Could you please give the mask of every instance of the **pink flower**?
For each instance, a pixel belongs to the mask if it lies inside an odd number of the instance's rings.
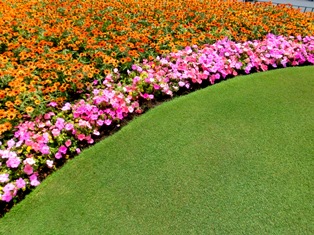
[[[8,148],[9,149],[10,149],[15,145],[15,141],[12,139],[11,139],[7,142]]]
[[[23,162],[26,166],[27,164],[31,166],[35,164],[35,162],[34,158],[30,157],[26,158]]]
[[[102,120],[97,120],[97,124],[98,126],[102,126],[104,123],[104,121]]]
[[[77,135],[77,138],[81,141],[83,141],[85,139],[85,135],[84,134],[81,134]]]
[[[181,87],[185,86],[185,83],[182,81],[181,81],[177,84]]]
[[[58,151],[55,155],[56,160],[57,159],[61,159],[62,158],[62,154],[59,152]]]
[[[65,104],[62,108],[63,111],[67,111],[71,109],[71,104],[69,103],[65,103]]]
[[[9,202],[11,201],[13,197],[12,197],[11,193],[7,192],[9,193],[4,193],[1,197],[2,201]]]
[[[105,123],[108,127],[112,122],[112,120],[108,119],[107,120],[106,118]]]
[[[32,166],[28,165],[25,165],[24,170],[24,172],[28,175],[32,174],[33,173],[33,169]]]
[[[49,120],[51,117],[52,116],[56,115],[52,112],[48,112],[50,113],[46,113],[44,116],[44,119]]]
[[[93,120],[97,120],[98,118],[98,114],[94,114],[92,115],[91,115],[90,119]]]
[[[10,192],[15,189],[15,188],[14,184],[10,183],[9,183],[5,185],[2,190],[4,191],[2,192],[8,193],[6,192]]]
[[[57,118],[55,125],[59,130],[62,130],[64,127],[65,120],[62,118]]]
[[[52,133],[54,137],[56,137],[60,135],[60,130],[58,129],[54,129],[50,132]]]
[[[1,154],[3,159],[12,157],[16,157],[18,155],[16,153],[8,150],[0,150],[0,156]]]
[[[12,200],[12,198],[16,195],[17,191],[17,190],[14,184],[10,183],[8,183],[8,184],[4,186],[2,190],[3,190],[4,194],[1,196],[3,201],[4,201],[8,202]]]
[[[0,181],[1,183],[5,183],[5,182],[9,181],[9,174],[5,173],[6,174],[0,174]]]
[[[66,154],[67,150],[67,149],[68,148],[63,145],[59,147],[59,152],[63,154]]]
[[[65,129],[68,131],[69,131],[73,130],[74,126],[72,123],[68,123],[65,125]]]
[[[36,174],[32,174],[29,179],[30,179],[30,185],[34,186],[38,186],[40,183],[37,178],[37,174],[35,173]]]
[[[131,105],[130,107],[129,105],[128,110],[130,113],[133,113],[134,109]]]
[[[82,151],[78,148],[76,148],[77,155],[78,154]]]
[[[159,90],[160,88],[160,86],[158,84],[154,84],[153,86],[155,90]]]
[[[92,135],[88,135],[86,138],[87,143],[91,144],[95,142],[94,141],[91,136]]]
[[[26,184],[26,183],[22,178],[18,178],[20,179],[16,180],[16,185],[18,189],[24,188]]]
[[[50,102],[48,105],[48,106],[55,107],[57,106],[57,103],[55,102]]]
[[[19,165],[21,161],[20,158],[16,157],[12,156],[14,157],[11,157],[7,160],[6,165],[11,168],[17,168]]]
[[[48,121],[47,122],[46,120],[45,125],[48,127],[52,126],[52,124],[50,120]]]
[[[50,150],[49,146],[45,145],[41,145],[40,148],[40,152],[43,154],[50,154]]]
[[[66,147],[72,146],[70,145],[72,144],[70,139],[68,139],[65,143]]]

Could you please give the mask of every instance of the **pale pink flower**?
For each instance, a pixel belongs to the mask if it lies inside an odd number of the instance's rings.
[[[11,168],[17,168],[19,165],[21,161],[22,160],[18,157],[14,157],[15,156],[11,157],[8,157],[10,158],[6,161],[6,165]]]
[[[56,137],[60,135],[60,130],[58,129],[54,129],[50,132],[52,133],[54,137]]]
[[[102,126],[104,123],[104,121],[102,120],[97,120],[97,122],[96,122],[98,126]]]
[[[10,149],[15,145],[15,141],[12,139],[11,139],[7,142],[8,148],[9,149]]]
[[[99,134],[100,136],[100,132],[98,130],[94,130],[93,133],[93,134],[98,136]]]
[[[4,174],[0,174],[0,182],[3,183],[10,181],[9,180],[9,174],[5,173]]]
[[[24,188],[26,184],[26,182],[21,178],[20,178],[16,180],[16,185],[18,189]]]
[[[108,127],[112,122],[112,120],[108,119],[107,120],[106,118],[105,123]]]
[[[10,183],[9,183],[5,185],[2,190],[4,191],[2,192],[8,193],[6,192],[10,192],[15,189],[15,188],[14,184]]]
[[[62,130],[64,127],[65,120],[62,118],[57,118],[55,125],[59,130]]]
[[[40,148],[40,152],[43,154],[50,154],[50,150],[49,146],[45,145],[41,145]]]
[[[68,131],[69,131],[73,130],[74,126],[72,123],[68,123],[65,125],[65,129]]]
[[[71,109],[71,104],[67,102],[66,104],[65,102],[65,104],[62,108],[63,111],[67,111]]]
[[[31,166],[35,164],[35,162],[34,158],[30,157],[26,158],[23,162],[26,166],[27,164]]]
[[[53,166],[53,161],[51,160],[46,160],[46,163],[49,168],[52,168]]]
[[[55,102],[50,102],[48,105],[48,106],[55,107],[57,106],[57,103]]]

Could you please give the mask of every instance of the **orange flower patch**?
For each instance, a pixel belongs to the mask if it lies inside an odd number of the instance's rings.
[[[226,37],[236,41],[243,41],[255,39],[261,39],[268,33],[284,35],[313,35],[314,29],[314,13],[302,13],[288,5],[275,6],[270,3],[246,3],[230,0],[226,1],[176,0],[156,0],[153,5],[149,0],[138,1],[134,0],[110,0],[106,1],[84,0],[63,1],[59,0],[39,0],[35,1],[27,0],[0,0],[1,15],[0,24],[0,136],[20,122],[21,115],[32,117],[46,112],[48,103],[53,100],[60,105],[67,101],[71,101],[73,94],[77,91],[86,91],[94,80],[100,80],[117,67],[126,74],[132,63],[146,59],[151,59],[158,55],[181,49],[186,46],[196,44],[200,45],[212,43],[219,39]]]

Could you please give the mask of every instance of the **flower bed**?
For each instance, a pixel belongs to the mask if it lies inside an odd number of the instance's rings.
[[[67,103],[58,110],[54,101],[48,104],[55,110],[38,116],[32,121],[26,121],[18,125],[14,133],[14,137],[2,144],[0,152],[1,160],[1,167],[0,182],[3,186],[0,192],[1,200],[8,203],[17,195],[18,191],[37,186],[46,173],[52,170],[70,156],[80,152],[82,146],[93,144],[103,126],[115,125],[132,113],[141,113],[140,99],[152,100],[159,96],[173,96],[182,87],[188,89],[195,84],[200,84],[204,81],[208,81],[213,84],[218,80],[224,79],[229,76],[235,76],[240,73],[250,73],[254,71],[264,71],[270,68],[293,66],[304,64],[314,64],[314,36],[300,37],[286,37],[269,34],[265,39],[238,43],[225,39],[218,41],[211,45],[204,45],[201,49],[197,46],[187,47],[183,50],[171,53],[164,57],[159,57],[151,61],[146,60],[142,63],[133,65],[128,73],[129,80],[120,81],[120,72],[116,69],[113,74],[109,74],[100,82],[95,80],[89,93],[85,94],[85,98],[72,103]]]
[[[60,107],[66,102],[71,102],[76,99],[81,98],[81,94],[86,93],[94,80],[100,80],[115,68],[119,68],[122,75],[126,75],[126,71],[135,63],[164,54],[183,49],[187,46],[209,44],[225,37],[238,42],[264,38],[269,33],[288,36],[292,35],[297,36],[313,35],[314,29],[314,14],[310,13],[306,16],[297,10],[284,6],[274,6],[270,3],[246,4],[236,1],[203,1],[199,0],[155,1],[153,5],[148,0],[141,1],[131,0],[127,1],[111,0],[107,1],[83,0],[64,1],[60,0],[39,0],[35,1],[25,0],[16,1],[0,0],[1,15],[0,20],[0,138],[7,139],[11,137],[13,127],[26,118],[33,118],[49,110],[47,104],[53,101]]]

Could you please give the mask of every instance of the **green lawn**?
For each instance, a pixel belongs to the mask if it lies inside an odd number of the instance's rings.
[[[85,151],[47,179],[32,193],[0,220],[0,234],[179,234],[314,234],[314,66],[282,69],[238,77],[173,100],[155,108],[133,121],[117,133]]]

